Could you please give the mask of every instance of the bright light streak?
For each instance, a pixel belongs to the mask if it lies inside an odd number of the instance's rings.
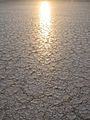
[[[51,25],[51,11],[49,3],[50,2],[44,1],[42,3],[41,1],[40,10],[40,28],[42,36],[42,37],[47,38],[49,34]]]

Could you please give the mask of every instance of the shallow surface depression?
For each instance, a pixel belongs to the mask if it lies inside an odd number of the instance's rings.
[[[90,120],[90,59],[90,47],[89,49],[90,41],[90,2],[74,2],[44,1],[40,1],[36,2],[0,2],[0,120]]]

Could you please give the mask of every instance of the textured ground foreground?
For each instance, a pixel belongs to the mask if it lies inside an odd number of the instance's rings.
[[[45,22],[40,23],[40,14],[38,10],[39,8],[36,3],[0,3],[0,120],[90,120],[90,47],[90,2],[77,2],[71,3],[67,2],[63,3],[59,2],[57,3],[51,4],[51,16],[49,16],[51,21],[50,24],[45,27]],[[47,35],[42,35],[46,32]]]

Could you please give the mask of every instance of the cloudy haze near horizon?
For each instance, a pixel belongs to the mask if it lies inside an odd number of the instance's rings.
[[[84,2],[82,1],[88,2],[86,1],[90,2],[90,0],[0,0],[1,2],[8,1],[25,1],[23,2],[28,1],[77,1]]]

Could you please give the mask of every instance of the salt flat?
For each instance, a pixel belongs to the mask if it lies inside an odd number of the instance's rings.
[[[7,2],[3,3],[0,3],[0,120],[90,120],[90,2],[29,2]]]

